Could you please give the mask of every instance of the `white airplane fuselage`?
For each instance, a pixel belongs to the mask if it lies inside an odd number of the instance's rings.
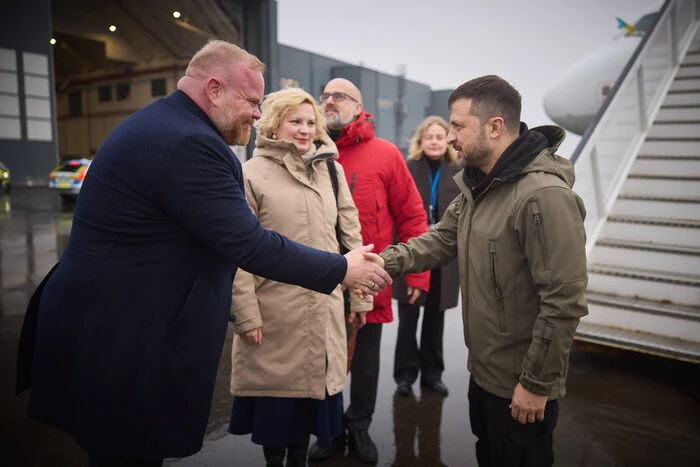
[[[544,99],[544,107],[547,114],[553,121],[567,130],[577,134],[583,134],[610,92],[620,74],[642,39],[642,36],[624,36],[587,55],[563,72],[552,87],[546,93]]]

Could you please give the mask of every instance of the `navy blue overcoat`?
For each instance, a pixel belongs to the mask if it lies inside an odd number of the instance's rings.
[[[246,204],[240,163],[200,108],[182,92],[178,91],[136,112],[119,125],[106,140],[91,165],[75,208],[71,237],[59,263],[41,285],[30,303],[22,333],[18,363],[18,391],[30,388],[29,417],[71,433],[81,447],[98,453],[132,457],[184,457],[201,449],[209,414],[216,375],[228,324],[232,281],[238,266],[254,274],[330,294],[343,279],[348,265],[342,256],[305,247],[261,227]]]

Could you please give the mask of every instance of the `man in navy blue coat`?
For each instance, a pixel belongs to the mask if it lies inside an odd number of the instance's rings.
[[[90,167],[75,209],[71,238],[60,261],[35,292],[28,309],[19,347],[17,391],[30,390],[29,417],[71,433],[79,445],[90,452],[90,465],[162,465],[162,457],[185,457],[200,450],[207,423],[216,375],[228,323],[232,281],[238,267],[261,276],[330,294],[341,282],[359,293],[375,294],[392,280],[382,270],[367,259],[369,247],[352,251],[346,257],[305,247],[261,227],[246,203],[240,164],[228,145],[246,145],[251,124],[260,117],[259,106],[264,93],[263,63],[243,50],[223,41],[210,41],[192,59],[175,93],[138,111],[118,126],[107,138]]]

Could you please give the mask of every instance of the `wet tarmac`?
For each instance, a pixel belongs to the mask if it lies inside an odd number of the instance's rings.
[[[559,422],[555,434],[555,465],[568,467],[659,466],[700,466],[700,366],[632,353],[590,346],[578,346],[572,351],[567,396],[562,400]],[[62,206],[58,196],[42,188],[16,188],[11,195],[0,197],[0,466],[88,466],[87,455],[63,432],[33,422],[26,417],[27,394],[14,396],[14,374],[17,344],[26,305],[34,289],[60,256],[70,234],[71,206]],[[474,438],[470,431],[468,417],[466,356],[459,310],[447,311],[445,331],[446,370],[442,378],[451,391],[449,397],[443,398],[414,386],[415,397],[396,397],[392,376],[396,323],[385,325],[382,338],[380,381],[376,413],[369,431],[379,449],[378,466],[475,466]],[[252,444],[249,436],[233,436],[226,433],[232,398],[228,392],[231,334],[230,329],[222,356],[204,448],[197,455],[182,459],[167,459],[165,464],[178,467],[199,466],[261,466],[265,465],[260,447]],[[351,454],[309,464],[321,466],[365,466]]]

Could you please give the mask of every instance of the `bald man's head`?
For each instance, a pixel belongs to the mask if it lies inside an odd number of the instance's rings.
[[[334,130],[340,130],[357,119],[363,110],[362,99],[362,94],[355,84],[348,80],[343,78],[335,78],[328,83],[324,89],[321,100],[323,109],[327,122],[328,128]]]

